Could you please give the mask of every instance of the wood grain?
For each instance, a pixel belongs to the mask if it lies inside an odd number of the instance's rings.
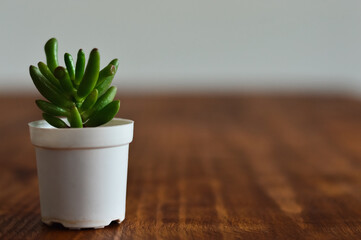
[[[66,230],[61,226],[49,227],[41,223],[34,150],[30,142],[27,123],[40,118],[40,112],[36,108],[32,97],[0,96],[0,108],[2,112],[0,123],[0,239],[248,239],[361,239],[361,102],[347,97],[329,96],[296,96],[237,95],[231,96],[145,96],[123,97],[119,116],[135,120],[135,137],[130,149],[126,220],[120,225],[114,223],[104,229],[77,231]]]

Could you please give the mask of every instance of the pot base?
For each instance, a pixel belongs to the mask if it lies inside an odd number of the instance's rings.
[[[77,230],[93,228],[94,229],[100,229],[105,227],[109,225],[113,222],[115,222],[119,224],[124,220],[124,216],[123,218],[120,218],[107,221],[71,221],[58,219],[52,218],[53,219],[47,218],[41,218],[42,222],[49,226],[50,226],[57,223],[57,224],[61,224],[62,226],[71,230]]]

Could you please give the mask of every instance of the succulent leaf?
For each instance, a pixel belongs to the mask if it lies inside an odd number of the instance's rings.
[[[119,63],[118,59],[114,59],[106,66],[111,68],[111,73],[113,70],[113,65],[115,68],[115,70],[113,74],[108,76],[105,76],[104,79],[98,79],[98,80],[96,88],[98,90],[99,96],[103,95],[108,89],[110,86],[113,80],[118,68]]]
[[[59,81],[53,74],[46,64],[42,62],[39,62],[38,65],[38,67],[40,71],[43,75],[45,77],[55,86],[60,90],[62,90],[62,88],[59,82]]]
[[[54,71],[54,73],[55,77],[59,79],[62,87],[67,94],[72,95],[74,90],[72,82],[67,71],[64,67],[58,66]]]
[[[97,100],[93,107],[82,113],[82,117],[84,121],[85,121],[92,116],[92,114],[98,111],[99,111],[111,102],[112,102],[116,94],[117,88],[113,86],[112,86]]]
[[[99,49],[94,48],[91,52],[89,58],[84,74],[83,78],[81,81],[77,92],[79,97],[82,98],[86,97],[94,88],[98,79],[100,66],[100,56],[98,50]]]
[[[29,71],[32,79],[39,92],[47,99],[51,102],[59,106],[64,107],[69,107],[73,105],[73,103],[57,89],[52,85],[49,82],[41,73],[39,69],[34,66],[30,66]]]
[[[43,113],[43,117],[48,123],[54,127],[59,128],[68,128],[69,126],[62,120],[58,118],[53,116],[46,113]]]
[[[110,103],[102,109],[94,114],[89,119],[85,124],[86,127],[96,127],[104,124],[108,122],[115,117],[116,114],[119,110],[120,106],[120,102],[119,100],[115,100]]]
[[[75,69],[73,59],[71,55],[72,54],[66,53],[65,53],[64,57],[64,61],[71,80],[74,81],[75,77]]]
[[[115,73],[115,69],[116,69],[114,65],[110,64],[108,65],[99,72],[99,75],[96,86],[98,86],[103,83],[106,79],[107,77],[111,77],[113,78]]]
[[[45,52],[47,61],[47,64],[50,70],[53,72],[58,65],[58,44],[57,39],[53,38],[52,38],[48,40],[44,47]]]
[[[70,112],[68,118],[69,123],[72,128],[82,128],[83,126],[82,120],[79,112],[76,106],[73,106],[70,110]]]
[[[55,104],[42,100],[36,100],[36,105],[44,112],[51,115],[56,116],[68,116],[69,114],[69,112],[65,109],[61,107],[55,105]]]
[[[81,112],[83,112],[92,108],[96,102],[98,97],[98,90],[96,89],[94,89],[87,97],[84,101],[81,106]]]
[[[80,86],[79,85],[83,77],[85,68],[85,64],[86,60],[85,59],[85,55],[82,49],[79,49],[77,56],[77,59],[75,73],[75,78],[74,82],[76,86]]]

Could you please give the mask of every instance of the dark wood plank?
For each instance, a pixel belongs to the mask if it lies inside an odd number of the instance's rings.
[[[49,227],[41,223],[34,151],[29,139],[27,123],[41,117],[33,102],[34,97],[0,96],[0,108],[3,112],[0,122],[0,239],[248,239],[361,239],[361,102],[347,97],[327,96],[281,96],[253,95],[231,96],[129,96],[123,97],[119,116],[135,120],[135,137],[130,149],[126,220],[119,225],[114,223],[104,229],[76,231],[67,230],[60,226]]]

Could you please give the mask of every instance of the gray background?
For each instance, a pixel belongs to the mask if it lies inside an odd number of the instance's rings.
[[[213,92],[234,91],[312,91],[320,92],[335,91],[361,92],[361,0],[258,0],[254,1],[236,0],[189,0],[175,1],[169,0],[89,1],[70,1],[21,0],[17,1],[0,1],[0,28],[1,32],[0,57],[0,93],[19,91],[36,92],[28,73],[28,66],[44,60],[43,46],[47,39],[54,36],[58,39],[61,64],[66,50],[74,56],[79,48],[83,48],[87,55],[94,46],[100,49],[103,67],[114,57],[118,57],[120,61],[120,68],[114,83],[124,92],[148,92],[209,91]]]

